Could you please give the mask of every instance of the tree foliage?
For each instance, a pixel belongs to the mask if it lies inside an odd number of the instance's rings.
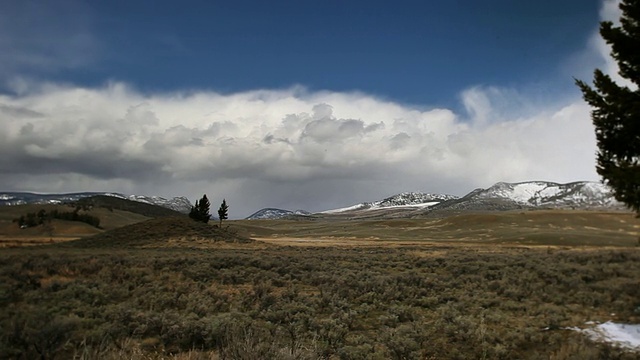
[[[210,211],[210,203],[205,193],[200,200],[196,200],[195,206],[192,207],[190,212],[188,216],[196,221],[208,223],[210,216],[209,209]]]
[[[50,223],[52,219],[58,219],[62,220],[83,222],[100,229],[100,218],[86,213],[79,213],[80,208],[77,208],[72,212],[59,211],[55,209],[47,213],[44,209],[42,209],[36,213],[32,212],[25,215],[21,215],[20,218],[14,219],[13,222],[17,223],[19,227],[24,228],[33,227]]]
[[[617,200],[621,201],[640,215],[640,93],[638,89],[640,82],[640,0],[622,0],[620,7],[622,11],[619,27],[608,21],[600,22],[600,35],[611,47],[611,55],[618,64],[620,76],[632,83],[631,87],[618,85],[610,76],[598,69],[594,71],[593,89],[583,81],[576,80],[586,102],[593,107],[591,114],[594,126],[598,148],[597,157],[597,172],[612,189]]]
[[[221,204],[219,209],[218,210],[218,214],[220,222],[220,228],[222,225],[222,221],[228,219],[228,206],[226,203],[226,199],[223,199],[223,201]]]

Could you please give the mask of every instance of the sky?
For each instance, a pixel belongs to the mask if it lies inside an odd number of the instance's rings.
[[[155,1],[1,0],[0,9],[0,191],[62,192],[105,191],[164,197],[186,196],[193,202],[206,193],[214,208],[225,198],[230,207],[230,218],[243,218],[264,207],[320,211],[375,200],[408,190],[459,195],[502,181],[544,180],[562,182],[599,179],[595,171],[596,142],[588,108],[574,83],[574,77],[589,81],[596,66],[616,78],[616,65],[597,33],[598,21],[618,19],[617,0],[541,0],[536,2],[507,0],[385,1]]]

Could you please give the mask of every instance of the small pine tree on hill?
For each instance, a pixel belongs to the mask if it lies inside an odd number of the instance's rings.
[[[226,199],[223,199],[223,201],[221,204],[219,209],[218,210],[218,214],[220,223],[220,227],[222,227],[222,221],[228,219],[228,206],[226,203]]]
[[[210,211],[210,203],[205,193],[200,200],[196,200],[195,206],[192,207],[190,212],[188,216],[196,221],[208,223],[210,216],[209,209]]]

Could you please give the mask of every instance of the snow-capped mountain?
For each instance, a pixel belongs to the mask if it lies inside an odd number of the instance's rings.
[[[73,202],[83,198],[101,195],[106,196],[110,196],[160,206],[184,213],[188,213],[192,205],[186,197],[175,197],[171,199],[156,196],[126,195],[108,192],[87,192],[60,194],[42,194],[23,192],[4,192],[0,194],[0,205],[46,204],[59,204],[69,202]]]
[[[403,193],[378,201],[361,203],[348,207],[324,211],[320,214],[346,214],[362,216],[370,213],[378,216],[418,216],[422,215],[439,216],[467,211],[500,211],[524,209],[549,208],[568,209],[611,209],[620,210],[624,209],[624,205],[615,200],[609,187],[597,182],[575,182],[564,184],[541,181],[529,181],[531,182],[510,183],[500,182],[486,189],[479,188],[462,197],[458,197],[450,195],[439,195],[420,193]],[[391,211],[385,213],[375,212],[371,210],[387,210]],[[394,211],[390,210],[400,210],[403,212]]]
[[[303,210],[299,210],[293,211],[274,208],[265,208],[258,211],[246,218],[247,220],[270,219],[279,219],[290,216],[295,215],[307,216],[311,213]]]
[[[372,202],[366,202],[343,208],[328,210],[320,213],[331,214],[353,211],[372,210],[392,208],[424,208],[436,205],[445,201],[457,199],[457,196],[440,194],[434,194],[415,192],[404,192],[384,199]]]
[[[477,189],[465,197],[480,199],[503,199],[510,200],[518,204],[526,206],[542,207],[565,208],[590,208],[613,207],[622,206],[613,196],[610,188],[602,183],[594,182],[576,182],[563,184],[541,181],[530,181],[532,182],[510,183],[500,182],[487,189]]]
[[[162,197],[156,196],[150,196],[152,197],[137,195],[130,195],[125,197],[126,199],[160,206],[183,213],[189,213],[191,209],[192,205],[189,200],[185,197],[175,197],[168,199]]]

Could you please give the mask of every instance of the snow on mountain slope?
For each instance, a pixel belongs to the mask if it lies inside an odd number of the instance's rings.
[[[189,200],[185,197],[174,197],[171,199],[167,199],[162,197],[156,196],[150,196],[130,195],[125,197],[126,199],[160,206],[174,210],[183,213],[188,213],[191,209],[192,205]],[[114,194],[111,196],[116,196],[120,194]]]
[[[326,214],[332,214],[352,211],[371,210],[393,208],[420,208],[433,206],[448,200],[457,199],[457,197],[452,195],[436,194],[413,192],[404,192],[381,200],[372,202],[367,202],[354,205],[348,207],[328,210],[320,212]]]
[[[6,192],[4,193],[0,193],[0,205],[13,205],[36,204],[59,204],[61,203],[75,201],[81,198],[99,195],[104,195],[104,193],[85,192],[81,193],[57,194],[40,194],[24,192]]]
[[[479,189],[466,196],[478,199],[487,199],[491,198],[511,200],[521,205],[541,207],[557,207],[561,208],[578,207],[582,208],[605,207],[611,207],[622,206],[614,198],[609,187],[603,184],[596,182],[576,182],[565,184],[560,184],[551,182],[537,181],[532,182],[512,183],[508,183],[500,182],[487,189]]]
[[[184,213],[188,213],[192,206],[189,200],[185,197],[175,197],[171,199],[155,196],[125,195],[117,193],[105,192],[88,192],[61,194],[42,194],[23,192],[5,192],[0,194],[0,205],[46,204],[59,204],[67,202],[73,202],[83,198],[100,195],[111,196],[129,200],[151,204],[160,206]]]
[[[327,214],[334,214],[384,209],[402,208],[409,209],[425,209],[426,213],[444,213],[452,211],[498,211],[533,208],[598,209],[604,208],[622,210],[625,206],[615,200],[609,187],[597,182],[576,182],[564,184],[541,181],[529,181],[531,182],[510,183],[500,182],[486,189],[476,189],[461,198],[449,195],[438,195],[419,193],[402,193],[379,201],[362,203],[343,208],[328,210],[320,213]]]
[[[306,215],[310,215],[309,211],[299,210],[293,211],[274,208],[265,208],[258,211],[246,218],[247,220],[270,219],[278,219],[294,215],[300,215],[304,216]]]
[[[437,203],[458,198],[457,196],[441,194],[434,194],[414,192],[405,192],[398,194],[373,203],[374,207],[382,208],[394,206],[410,206],[414,205],[423,206],[430,206]]]
[[[371,208],[371,203],[360,203],[362,204],[358,204],[347,207],[335,209],[327,210],[321,212],[319,213],[328,214],[346,212],[351,211],[366,210]]]

